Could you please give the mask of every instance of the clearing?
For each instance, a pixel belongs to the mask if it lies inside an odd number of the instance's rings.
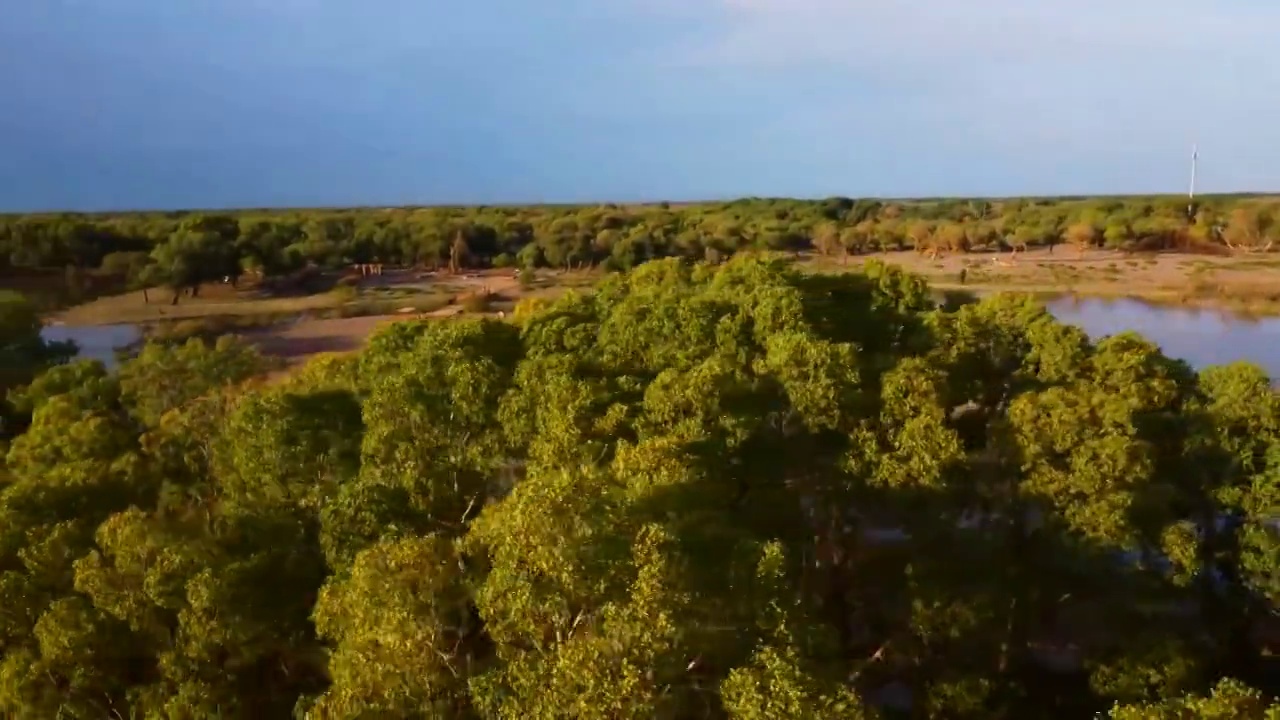
[[[477,270],[454,274],[396,268],[381,276],[340,279],[337,273],[325,276],[329,290],[278,297],[253,286],[205,285],[196,298],[184,297],[171,306],[169,293],[153,289],[149,303],[140,292],[104,297],[53,315],[53,322],[75,326],[123,323],[173,325],[175,321],[245,334],[270,353],[287,358],[291,364],[316,353],[356,351],[379,325],[396,320],[509,312],[522,297],[557,295],[570,288],[589,287],[599,281],[601,272],[538,270],[532,283],[523,286],[512,269]],[[951,254],[935,258],[909,251],[852,256],[845,265],[838,260],[809,254],[800,257],[800,266],[812,272],[838,272],[855,269],[868,260],[879,259],[924,276],[935,289],[962,289],[980,293],[1002,291],[1111,297],[1130,297],[1154,302],[1216,307],[1258,314],[1280,314],[1280,256],[1223,257],[1167,253],[1132,256],[1100,249],[1080,255],[1072,248],[1060,246],[1054,250],[1040,248],[1016,254],[996,253]],[[488,298],[480,310],[466,300],[476,296]]]
[[[1258,314],[1280,314],[1280,257],[1275,255],[1217,256],[1169,253],[1127,255],[1111,250],[1091,250],[1082,255],[1073,248],[1061,245],[1055,249],[1038,248],[1024,252],[951,254],[934,258],[908,251],[849,257],[848,266],[852,268],[871,258],[880,259],[926,277],[933,287],[945,290],[964,289],[976,292],[1014,291],[1041,294],[1072,294],[1097,297],[1126,297],[1154,302],[1213,307]],[[817,272],[838,272],[843,268],[839,260],[810,255],[803,264]]]

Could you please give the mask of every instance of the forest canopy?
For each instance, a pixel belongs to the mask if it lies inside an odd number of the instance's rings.
[[[238,339],[149,347],[113,373],[94,361],[62,362],[32,342],[20,308],[1,317],[0,352],[22,353],[32,371],[9,387],[9,435],[0,484],[0,716],[15,718],[638,718],[759,720],[793,718],[1276,718],[1280,637],[1280,400],[1259,368],[1244,363],[1196,371],[1132,333],[1093,341],[1031,300],[1002,294],[956,307],[936,307],[922,279],[873,261],[859,273],[808,276],[774,260],[740,257],[718,265],[661,259],[508,319],[394,322],[356,354],[319,357],[281,381],[260,378],[267,361]]]

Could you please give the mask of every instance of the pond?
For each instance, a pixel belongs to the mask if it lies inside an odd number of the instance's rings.
[[[110,325],[76,326],[58,325],[47,325],[40,334],[47,341],[74,341],[79,348],[79,357],[101,360],[107,367],[114,367],[116,363],[115,350],[124,348],[141,339],[141,332],[138,326],[130,324],[114,324]]]
[[[1129,330],[1137,332],[1160,346],[1168,356],[1184,359],[1197,369],[1246,359],[1260,366],[1274,379],[1280,379],[1280,318],[1253,318],[1211,310],[1166,307],[1133,300],[1107,300],[1088,298],[1063,298],[1049,301],[1046,306],[1061,321],[1078,326],[1095,339]]]
[[[1158,306],[1134,300],[1110,300],[1079,298],[1061,298],[1047,301],[1048,309],[1062,321],[1079,326],[1094,338],[1129,330],[1136,331],[1161,346],[1168,355],[1184,359],[1197,368],[1241,360],[1249,360],[1261,366],[1274,378],[1280,378],[1280,318],[1250,318],[1216,311]],[[94,326],[47,326],[42,334],[48,340],[74,340],[81,347],[81,356],[99,359],[111,367],[115,364],[114,349],[126,346],[140,339],[140,329],[135,325],[117,324]]]

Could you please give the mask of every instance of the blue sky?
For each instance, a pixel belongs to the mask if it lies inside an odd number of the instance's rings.
[[[1203,191],[1280,190],[1280,55],[1275,49],[1280,3],[1262,0],[483,0],[41,0],[3,3],[0,14],[0,210],[694,199],[751,195],[850,196],[984,195],[1184,191],[1191,142],[1199,142]]]

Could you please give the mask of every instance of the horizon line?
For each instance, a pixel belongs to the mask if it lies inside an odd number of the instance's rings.
[[[193,207],[124,207],[84,210],[55,209],[51,208],[0,211],[0,217],[21,216],[113,215],[150,214],[186,214],[206,212],[230,213],[319,211],[323,212],[503,208],[577,208],[619,206],[694,206],[756,201],[820,202],[839,199],[843,200],[916,203],[934,203],[950,201],[990,201],[1035,200],[1076,201],[1102,199],[1185,198],[1185,194],[1172,192],[1132,192],[1101,194],[969,195],[890,196],[878,195],[847,196],[843,195],[801,196],[747,195],[703,198],[694,200],[661,199],[546,201],[454,202],[422,204],[291,205],[271,206],[236,205]],[[1280,190],[1238,190],[1201,193],[1196,198],[1234,197],[1242,199],[1280,197]]]

